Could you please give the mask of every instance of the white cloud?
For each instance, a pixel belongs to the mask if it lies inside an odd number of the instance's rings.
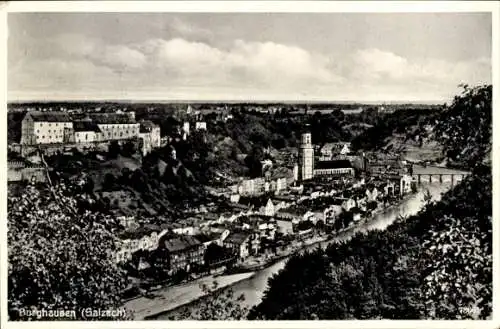
[[[111,94],[128,92],[129,97],[147,92],[191,98],[212,96],[222,98],[260,97],[297,99],[303,96],[321,99],[359,99],[400,100],[417,98],[428,99],[448,97],[454,94],[459,83],[464,82],[471,84],[491,82],[491,64],[488,58],[453,63],[438,59],[408,59],[388,51],[377,49],[367,49],[356,51],[351,57],[333,58],[295,46],[268,42],[251,42],[237,39],[228,48],[217,48],[206,43],[189,41],[181,38],[148,40],[136,44],[108,45],[98,40],[79,35],[63,35],[48,41],[39,41],[36,48],[40,50],[35,57],[26,51],[23,59],[9,69],[9,90],[30,92],[79,91],[79,93],[107,90]],[[188,30],[188,26],[177,28]]]

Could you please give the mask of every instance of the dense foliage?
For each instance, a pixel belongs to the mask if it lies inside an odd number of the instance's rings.
[[[387,139],[391,137],[395,134],[405,134],[407,139],[412,139],[420,133],[423,134],[422,127],[426,124],[431,124],[440,111],[435,109],[428,110],[418,109],[402,109],[390,114],[371,115],[371,121],[374,125],[352,139],[352,148],[356,150],[360,149],[367,150],[376,150],[380,149],[386,145]]]
[[[225,289],[226,288],[219,289],[217,282],[215,280],[212,285],[202,284],[201,283],[200,288],[207,296],[195,302],[196,306],[191,308],[189,304],[182,307],[169,317],[169,320],[220,320],[240,320],[244,319],[249,309],[241,304],[244,300],[244,295],[235,296],[233,291],[231,288]]]
[[[492,310],[491,187],[491,176],[489,168],[479,168],[453,191],[447,193],[439,203],[429,205],[419,214],[392,225],[384,232],[375,231],[364,235],[358,235],[346,243],[329,247],[326,251],[318,250],[312,253],[293,257],[282,272],[270,279],[270,287],[265,293],[263,301],[250,312],[249,319],[375,319],[379,318],[406,319],[439,318],[445,319],[486,318]]]
[[[120,304],[119,293],[126,285],[124,274],[114,262],[114,253],[117,247],[114,231],[120,226],[113,217],[79,209],[76,199],[69,196],[66,188],[60,185],[51,190],[36,188],[29,184],[20,196],[9,196],[8,201],[8,309],[10,319],[30,320],[22,315],[22,310],[34,309],[43,310],[76,310],[77,319],[81,317],[80,309],[86,308],[101,309],[117,308]]]
[[[462,94],[455,97],[451,106],[445,111],[441,115],[439,122],[435,128],[435,133],[438,140],[444,147],[445,154],[452,164],[462,167],[471,168],[477,164],[490,159],[492,140],[492,85],[472,87],[464,85]]]

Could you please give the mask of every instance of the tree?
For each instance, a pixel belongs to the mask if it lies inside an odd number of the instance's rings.
[[[106,173],[102,184],[103,190],[105,190],[109,191],[114,189],[116,183],[116,179],[113,174],[109,173]]]
[[[205,284],[200,284],[200,288],[206,297],[203,299],[193,307],[186,308],[171,320],[243,320],[246,316],[249,308],[243,305],[245,298],[243,294],[237,297],[234,295],[234,291],[230,288],[226,289],[219,289],[217,281],[213,281],[212,286]]]
[[[455,97],[452,105],[443,111],[434,130],[438,141],[443,144],[445,155],[453,162],[467,168],[472,168],[481,163],[490,156],[492,141],[492,86],[488,85],[473,87],[462,85],[463,90],[461,94]]]
[[[136,146],[133,142],[129,141],[127,141],[123,146],[123,148],[121,152],[124,156],[128,157],[132,157],[137,151]]]
[[[121,148],[120,147],[119,143],[115,140],[114,140],[110,142],[108,150],[108,157],[112,159],[116,159],[120,153]]]
[[[77,215],[75,198],[65,195],[66,187],[60,184],[49,190],[41,190],[29,185],[20,197],[8,197],[8,309],[10,319],[29,320],[20,316],[20,310],[32,308],[50,310],[62,309],[75,311],[77,318],[83,317],[78,310],[83,308],[104,309],[117,308],[120,304],[120,293],[126,286],[126,276],[114,261],[114,254],[117,249],[117,241],[115,232],[119,225],[115,218],[98,213],[85,212]]]

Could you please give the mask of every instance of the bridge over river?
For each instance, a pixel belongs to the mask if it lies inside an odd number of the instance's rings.
[[[424,183],[451,183],[452,186],[461,181],[469,174],[469,172],[458,170],[439,167],[414,165],[413,168],[412,179],[420,185]]]

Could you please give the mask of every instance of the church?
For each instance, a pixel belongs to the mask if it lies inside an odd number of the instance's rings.
[[[301,136],[301,141],[298,152],[298,162],[295,168],[295,179],[299,181],[304,181],[312,179],[313,177],[324,176],[354,176],[355,172],[354,169],[349,160],[339,160],[315,161],[314,150],[314,146],[312,143],[312,137],[310,132],[306,131]]]

